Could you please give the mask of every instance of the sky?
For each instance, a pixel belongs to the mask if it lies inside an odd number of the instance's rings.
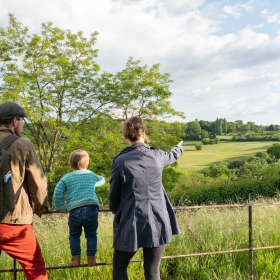
[[[99,33],[96,47],[99,51],[97,62],[103,70],[115,73],[124,69],[129,56],[141,61],[141,65],[161,64],[160,71],[170,73],[173,81],[171,88],[173,95],[171,99],[173,108],[185,113],[186,119],[181,121],[189,122],[195,119],[212,121],[218,118],[225,118],[230,122],[241,118],[244,122],[253,121],[261,125],[280,124],[280,0],[225,1],[197,0],[104,0],[100,1],[82,0],[0,0],[0,26],[5,27],[8,22],[8,13],[14,14],[18,20],[30,28],[31,33],[40,33],[40,23],[51,21],[56,26],[62,29],[69,29],[74,32],[83,31],[86,36],[96,31]]]

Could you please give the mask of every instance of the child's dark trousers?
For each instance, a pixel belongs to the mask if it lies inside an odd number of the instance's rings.
[[[69,238],[71,253],[72,256],[76,256],[81,255],[80,238],[82,231],[82,227],[84,228],[85,236],[87,240],[87,256],[95,256],[97,251],[97,239],[98,217],[98,205],[87,205],[70,210],[69,215],[69,219],[68,223],[69,227]]]

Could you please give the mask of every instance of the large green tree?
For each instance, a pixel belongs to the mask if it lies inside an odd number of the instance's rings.
[[[138,116],[144,118],[155,119],[160,117],[165,119],[171,116],[178,116],[184,118],[184,114],[173,109],[169,100],[173,93],[170,90],[170,84],[173,82],[170,78],[170,74],[167,73],[161,74],[159,70],[161,64],[154,64],[150,68],[146,65],[142,66],[140,65],[141,61],[135,60],[131,57],[130,57],[127,62],[125,69],[113,76],[113,87],[118,96],[118,100],[116,108],[114,112],[116,118],[125,120],[132,116]]]
[[[69,30],[65,31],[53,26],[52,23],[42,24],[41,34],[29,34],[28,29],[15,19],[11,14],[7,29],[0,28],[0,33],[8,48],[1,49],[1,56],[3,63],[1,69],[3,83],[0,88],[0,95],[1,101],[13,101],[22,105],[30,116],[26,124],[32,135],[32,139],[37,145],[40,160],[45,173],[51,173],[54,158],[57,152],[61,150],[62,145],[71,137],[75,137],[76,130],[87,121],[102,112],[107,112],[117,98],[116,93],[112,89],[112,85],[106,73],[99,75],[99,67],[95,60],[97,56],[97,51],[95,47],[97,33],[93,33],[88,40],[81,31],[75,34]],[[70,125],[72,121],[79,123],[74,127]]]
[[[9,15],[9,25],[5,28],[0,28],[0,76],[2,80],[0,87],[0,102],[7,101],[16,102],[24,107],[30,117],[25,124],[28,129],[27,134],[37,147],[40,162],[47,176],[50,185],[57,180],[57,170],[64,171],[69,154],[74,148],[83,148],[89,150],[91,157],[91,168],[104,171],[105,167],[110,170],[111,158],[126,145],[121,136],[121,122],[130,116],[135,115],[150,119],[163,117],[178,116],[183,116],[183,114],[174,110],[169,100],[172,94],[169,87],[171,82],[169,73],[161,74],[157,63],[150,68],[146,66],[140,66],[140,62],[129,58],[125,69],[114,75],[107,72],[100,72],[100,68],[96,61],[98,51],[95,47],[97,36],[96,31],[87,39],[82,32],[73,33],[69,30],[62,30],[56,27],[51,23],[42,24],[41,32],[37,34],[31,34],[28,28],[23,26],[13,15]]]

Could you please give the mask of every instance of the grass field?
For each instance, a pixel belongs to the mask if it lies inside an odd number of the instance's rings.
[[[242,142],[222,141],[218,144],[214,145],[203,145],[203,149],[201,151],[197,151],[195,147],[195,143],[201,143],[201,141],[184,141],[183,145],[186,150],[178,161],[180,170],[191,171],[200,171],[208,167],[212,164],[218,165],[223,163],[227,163],[234,160],[250,156],[254,156],[257,152],[266,151],[274,142]]]
[[[235,249],[248,248],[248,208],[240,208],[206,209],[182,211],[176,213],[182,234],[174,236],[172,242],[166,246],[164,256]],[[199,279],[203,280],[224,279],[249,279],[249,261],[248,252],[241,252],[222,255],[218,255],[165,260],[161,260],[161,279],[168,280]],[[68,237],[67,214],[54,214],[50,216],[45,216],[41,219],[35,217],[33,223],[35,232],[41,246],[43,255],[47,266],[54,266],[69,265],[70,255]],[[253,247],[276,245],[280,244],[280,206],[254,206],[253,211]],[[280,279],[280,249],[254,251],[254,279]],[[94,279],[105,280],[112,279],[112,265],[103,266],[56,270],[48,271],[49,279],[54,280],[75,280]],[[98,262],[111,261],[113,252],[112,245],[112,229],[113,215],[109,213],[101,213],[99,218],[98,241],[98,251],[97,256]],[[130,279],[139,280],[144,279],[142,263],[129,264],[128,274]],[[13,268],[13,261],[2,251],[0,268]],[[82,264],[86,261],[85,251],[86,245],[85,239],[82,237]],[[0,274],[0,279],[9,280],[13,279],[12,273]],[[142,249],[132,258],[135,259],[142,258]],[[25,279],[23,273],[18,273],[18,279]],[[273,201],[279,201],[278,197]]]

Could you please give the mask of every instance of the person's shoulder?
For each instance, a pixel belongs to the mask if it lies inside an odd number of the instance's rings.
[[[19,138],[12,144],[15,144],[15,146],[19,146],[21,148],[26,149],[30,149],[35,146],[33,144],[29,139],[23,138],[19,137],[21,138]]]
[[[129,152],[135,148],[131,146],[129,147],[127,147],[117,154],[115,155],[113,159],[115,160],[125,157],[125,155]]]

